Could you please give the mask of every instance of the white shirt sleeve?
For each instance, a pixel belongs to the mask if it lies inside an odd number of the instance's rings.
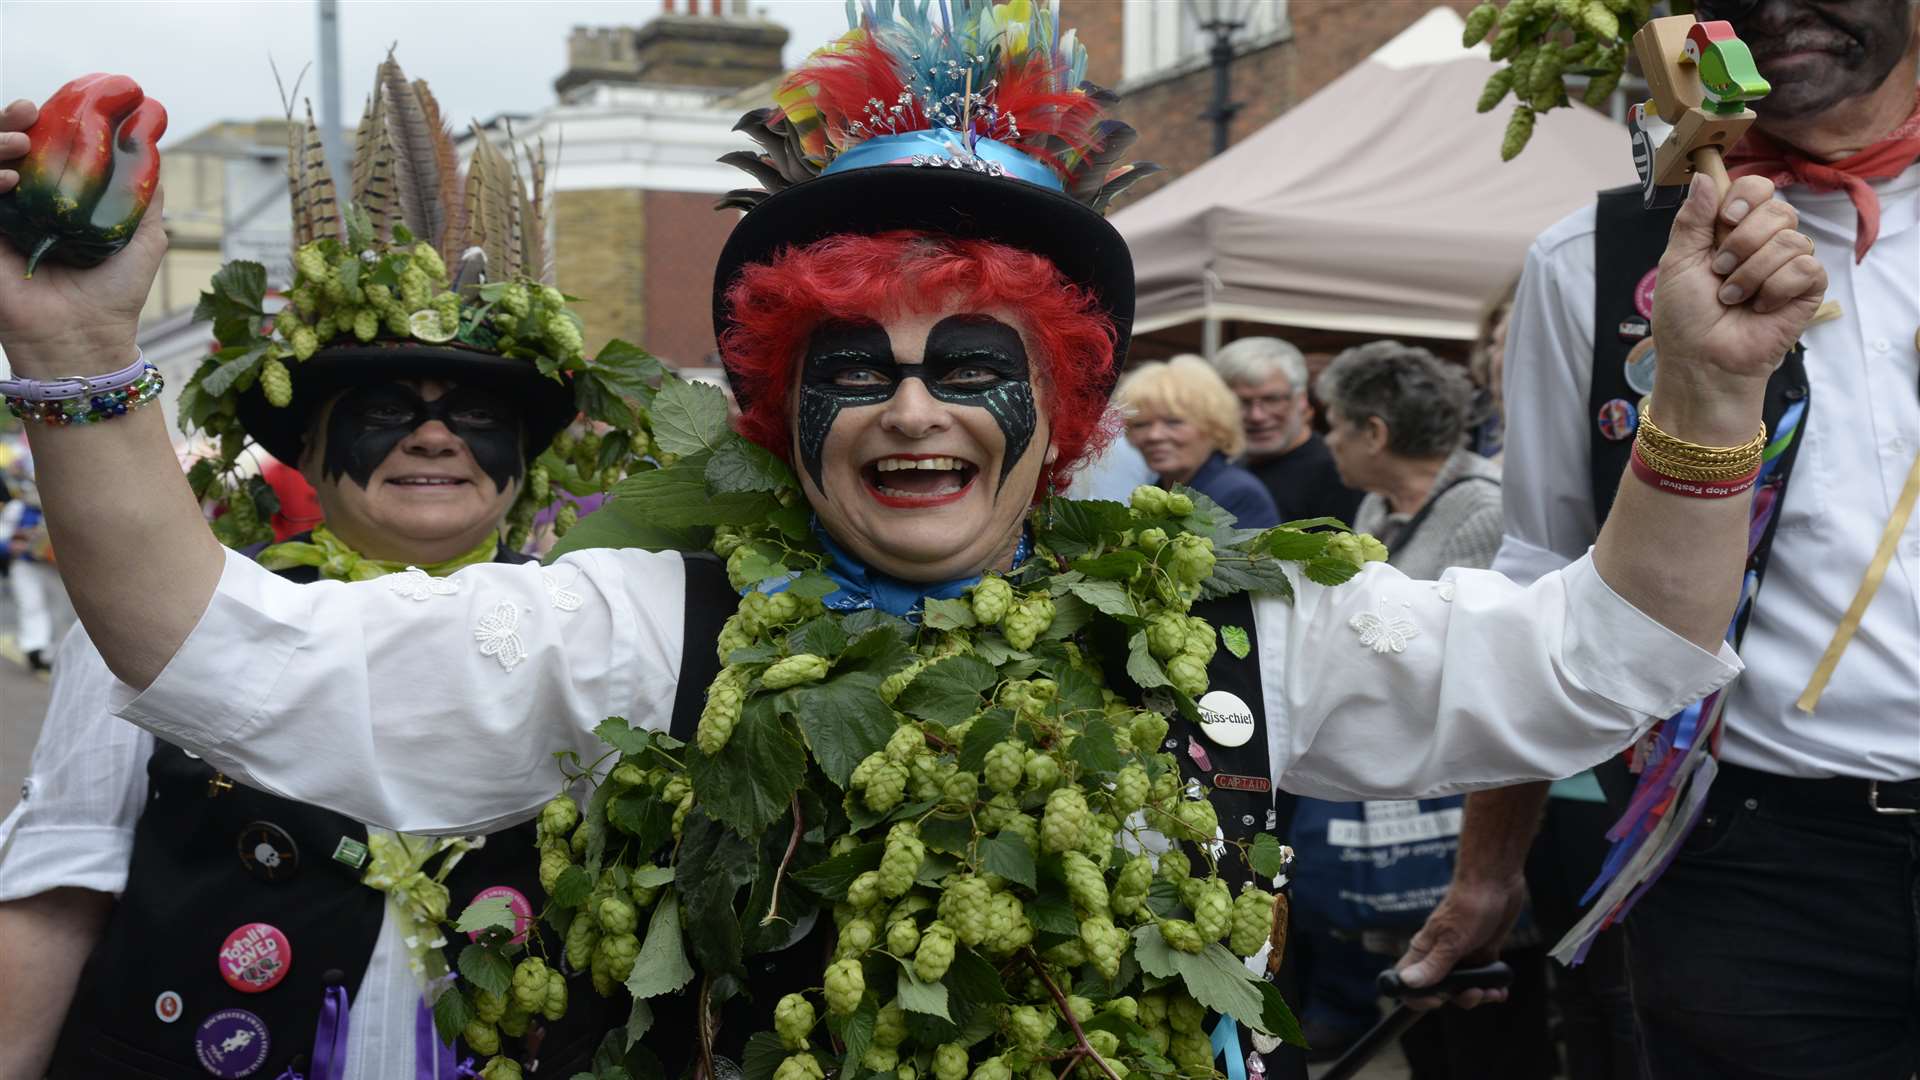
[[[420,835],[488,832],[526,817],[563,787],[554,753],[572,749],[591,762],[603,748],[592,730],[610,715],[656,730],[668,727],[680,667],[685,591],[681,557],[628,550],[598,550],[568,555],[551,567],[482,563],[437,580],[415,570],[361,583],[292,584],[232,552],[209,608],[160,676],[142,693],[117,684],[114,706],[121,716],[202,755],[212,766],[269,793],[322,806],[371,824]]]
[[[1727,683],[1741,668],[1729,647],[1712,655],[1668,630],[1614,593],[1584,557],[1524,588],[1490,571],[1453,569],[1439,581],[1413,581],[1385,563],[1373,563],[1347,584],[1329,589],[1295,577],[1295,599],[1256,597],[1255,612],[1271,759],[1280,785],[1301,795],[1338,800],[1423,797],[1574,774],[1622,750],[1650,724]]]
[[[116,894],[124,890],[131,858],[135,826],[145,804],[148,789],[146,766],[155,746],[153,736],[112,716],[109,701],[115,681],[84,631],[75,626],[57,652],[49,705],[19,803],[0,825],[0,901],[18,900],[66,886]]]
[[[1549,229],[1530,248],[1516,293],[1505,353],[1503,384],[1504,410],[1507,416],[1502,488],[1506,535],[1492,568],[1525,583],[1578,558],[1598,535],[1589,474],[1591,418],[1566,406],[1588,400],[1593,350],[1594,212],[1591,206]]]

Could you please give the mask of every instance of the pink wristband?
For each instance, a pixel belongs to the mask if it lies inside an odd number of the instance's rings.
[[[1725,481],[1704,481],[1675,478],[1659,472],[1646,463],[1635,446],[1631,455],[1631,468],[1634,475],[1644,483],[1659,490],[1692,498],[1712,499],[1727,498],[1747,492],[1754,486],[1760,471],[1759,465],[1742,477]]]

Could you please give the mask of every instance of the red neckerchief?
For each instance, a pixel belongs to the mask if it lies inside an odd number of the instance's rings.
[[[1881,205],[1868,180],[1896,177],[1920,159],[1920,95],[1916,95],[1915,109],[1906,120],[1884,138],[1856,154],[1831,162],[1815,161],[1753,129],[1727,154],[1726,165],[1730,176],[1763,175],[1782,188],[1801,182],[1816,192],[1845,190],[1856,208],[1858,219],[1855,248],[1856,262],[1862,261],[1878,235]]]

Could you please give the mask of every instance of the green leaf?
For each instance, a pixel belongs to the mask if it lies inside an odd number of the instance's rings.
[[[708,975],[733,974],[741,977],[742,930],[733,905],[736,893],[753,879],[758,869],[752,842],[710,817],[704,805],[697,804],[684,818],[673,889],[681,904],[681,915],[696,965]]]
[[[1255,985],[1261,997],[1262,1007],[1260,1028],[1270,1035],[1280,1038],[1288,1044],[1304,1048],[1308,1046],[1297,1019],[1277,987],[1262,978],[1256,981]]]
[[[1054,641],[1067,639],[1077,633],[1092,621],[1094,613],[1092,606],[1072,594],[1055,597],[1055,619],[1041,636],[1042,640]]]
[[[1003,1004],[1010,1000],[998,971],[994,965],[980,957],[967,946],[956,947],[954,958],[943,981],[950,990],[950,1000],[956,1000],[977,1006]]]
[[[1227,651],[1237,658],[1245,659],[1250,651],[1250,640],[1246,630],[1238,626],[1224,625],[1219,630],[1220,639]]]
[[[865,758],[883,748],[897,726],[892,712],[877,694],[882,675],[869,671],[855,671],[834,676],[825,682],[784,692],[776,700],[776,707],[797,719],[819,766],[831,781],[844,790],[855,767]],[[791,763],[797,775],[804,772],[804,759]]]
[[[1012,648],[1003,638],[995,636],[981,636],[974,641],[974,654],[989,664],[1000,667],[1012,661],[1030,659],[1030,653]]]
[[[639,418],[630,404],[617,387],[607,382],[604,373],[596,369],[590,369],[575,378],[573,382],[576,409],[589,418],[607,423],[616,430],[627,431],[637,430],[640,426]]]
[[[1122,549],[1094,557],[1081,558],[1073,561],[1072,568],[1091,578],[1115,581],[1126,581],[1132,579],[1150,563],[1147,556],[1134,549]]]
[[[1133,929],[1134,947],[1133,954],[1142,971],[1149,975],[1161,978],[1173,978],[1180,974],[1174,958],[1176,952],[1167,943],[1158,926],[1152,923],[1147,923]]]
[[[478,932],[493,927],[512,929],[516,924],[516,917],[505,896],[493,896],[470,904],[462,911],[455,924],[454,931],[464,933]]]
[[[775,1072],[788,1055],[778,1036],[771,1031],[760,1031],[752,1035],[747,1041],[742,1059],[742,1080],[772,1080]]]
[[[1210,599],[1242,592],[1272,594],[1291,600],[1293,594],[1291,581],[1286,574],[1284,561],[1268,557],[1251,559],[1244,556],[1231,555],[1217,558],[1213,573],[1202,585],[1202,597]]]
[[[613,487],[612,498],[589,521],[615,506],[630,510],[643,522],[657,529],[680,529],[697,525],[745,525],[758,524],[781,506],[772,495],[764,493],[709,493],[703,473],[705,467],[684,461],[670,468],[650,470],[628,476]]]
[[[971,817],[946,817],[935,815],[920,823],[920,837],[930,851],[943,852],[964,856],[969,854],[974,834]]]
[[[650,407],[653,436],[657,445],[666,452],[682,456],[718,449],[729,436],[725,396],[718,387],[705,383],[686,381],[668,381],[656,394]]]
[[[786,639],[787,650],[792,654],[807,653],[833,659],[846,649],[849,640],[833,615],[823,615],[808,621],[789,633]]]
[[[1305,568],[1306,576],[1315,583],[1330,587],[1339,585],[1350,579],[1359,572],[1359,568],[1346,559],[1333,557],[1317,557],[1307,563]]]
[[[668,528],[649,518],[643,510],[609,499],[600,509],[585,517],[550,549],[546,559],[549,563],[572,551],[595,548],[637,548],[656,551],[693,550],[704,546],[687,527]]]
[[[1323,533],[1311,533],[1291,530],[1283,527],[1269,533],[1266,546],[1268,554],[1280,559],[1302,561],[1313,559],[1324,553],[1330,535]]]
[[[1101,500],[1070,500],[1056,497],[1046,500],[1041,515],[1040,542],[1056,553],[1071,559],[1090,554],[1097,548],[1114,545],[1131,523],[1130,511],[1124,503]]]
[[[586,855],[586,866],[591,876],[600,873],[608,837],[608,815],[610,803],[619,790],[616,784],[602,782],[595,787],[583,816],[583,827],[587,830]]]
[[[829,1029],[840,1039],[846,1050],[840,1076],[854,1076],[859,1070],[858,1062],[870,1045],[877,1017],[878,1005],[876,997],[870,990],[864,996],[856,1011],[843,1019],[829,1016]]]
[[[807,756],[804,747],[783,722],[767,696],[750,698],[730,739],[719,753],[711,755],[696,751],[688,754],[687,765],[699,803],[710,816],[747,836],[763,828],[787,811],[792,797],[805,777]]]
[[[795,486],[793,474],[778,458],[754,443],[736,435],[722,442],[707,463],[705,477],[712,489],[719,492],[769,492]]]
[[[1036,888],[1036,871],[1033,855],[1025,840],[1016,834],[1002,831],[980,843],[980,856],[985,870],[1032,889]]]
[[[883,613],[866,611],[854,613],[843,620],[841,626],[854,640],[841,655],[835,669],[841,672],[868,672],[882,679],[900,670],[912,662],[913,656],[907,645],[910,628],[905,622]]]
[[[631,437],[626,431],[615,429],[605,433],[598,451],[595,462],[595,473],[602,472],[627,457],[631,448]]]
[[[653,1010],[644,998],[634,997],[628,1019],[624,1029],[625,1048],[630,1049],[651,1029],[654,1019]]]
[[[806,570],[794,579],[787,590],[797,596],[810,599],[821,599],[837,591],[840,586],[824,573],[816,570]],[[849,635],[858,634],[857,630],[852,626],[849,617],[844,628]]]
[[[556,904],[563,907],[575,907],[583,904],[591,893],[593,888],[593,878],[584,867],[576,864],[568,866],[559,876],[549,898]]]
[[[912,968],[903,962],[901,978],[897,986],[897,1002],[903,1010],[934,1016],[951,1021],[948,1009],[948,990],[943,983],[923,983]]]
[[[1328,527],[1344,532],[1351,531],[1349,525],[1336,517],[1327,516],[1299,519],[1281,523],[1278,528],[1304,531],[1317,528]]]
[[[261,263],[245,260],[236,260],[224,264],[213,276],[210,283],[215,296],[235,308],[254,314],[263,314],[263,301],[267,286],[266,268]]]
[[[1172,685],[1160,662],[1151,655],[1145,631],[1136,631],[1130,638],[1130,648],[1126,669],[1128,677],[1142,690]]]
[[[632,844],[637,851],[650,852],[671,840],[671,827],[674,808],[663,802],[646,788],[635,788],[613,797],[607,804],[607,818],[612,825],[634,837]]]
[[[1103,719],[1095,719],[1088,722],[1069,750],[1069,756],[1088,773],[1101,774],[1116,772],[1123,767],[1124,760],[1116,745],[1111,724]]]
[[[1125,586],[1116,581],[1084,580],[1070,585],[1069,591],[1101,612],[1128,620],[1138,620],[1138,612]]]
[[[994,668],[978,658],[962,654],[946,658],[924,668],[894,703],[900,710],[918,718],[950,725],[965,719],[980,710],[982,693],[994,687],[999,675]]]
[[[624,985],[636,1000],[678,992],[692,980],[695,973],[687,958],[683,941],[678,897],[667,892],[660,897],[653,912],[647,934],[631,974]]]
[[[472,985],[495,995],[505,997],[511,989],[512,964],[496,950],[475,942],[465,946],[459,954],[457,963],[461,974]]]
[[[977,772],[983,767],[986,754],[995,745],[1006,740],[1014,729],[1014,716],[1008,709],[996,708],[987,711],[979,716],[968,729],[961,752],[956,759],[959,767],[965,770]]]
[[[450,983],[433,1003],[433,1016],[436,1028],[443,1042],[451,1045],[477,1015],[472,1004],[461,987]]]
[[[1190,995],[1201,1004],[1213,1012],[1232,1017],[1243,1025],[1270,1035],[1279,1034],[1265,1027],[1265,1007],[1259,987],[1261,981],[1238,959],[1215,941],[1198,953],[1172,952],[1174,962]]]
[[[630,876],[630,882],[633,886],[649,888],[662,886],[673,881],[675,877],[675,870],[671,867],[649,865],[636,868]]]
[[[834,900],[844,899],[849,885],[862,873],[877,869],[884,853],[884,842],[874,841],[862,845],[840,855],[831,857],[792,875],[793,880],[827,899]]]
[[[668,376],[667,369],[646,350],[622,340],[615,339],[608,342],[593,359],[587,370],[608,390],[622,397],[636,400],[644,405],[654,397],[654,386]]]
[[[225,394],[243,378],[252,374],[267,356],[270,346],[262,343],[245,350],[224,362],[199,383],[202,394],[217,396]],[[221,350],[223,354],[230,350]]]
[[[1036,931],[1073,936],[1078,935],[1079,921],[1064,887],[1050,880],[1033,900],[1026,902],[1026,914]]]
[[[923,622],[928,628],[940,630],[953,630],[973,627],[977,625],[970,603],[962,598],[933,598],[925,601],[923,608]]]
[[[651,745],[653,734],[650,730],[631,726],[624,717],[609,717],[595,728],[595,733],[603,742],[624,754],[638,756],[646,753]]]
[[[1262,832],[1256,834],[1252,842],[1249,857],[1249,864],[1254,873],[1263,879],[1271,880],[1281,873],[1285,865],[1285,856],[1282,845],[1272,833]]]

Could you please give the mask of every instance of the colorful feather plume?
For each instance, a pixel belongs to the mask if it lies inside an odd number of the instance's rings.
[[[779,190],[814,178],[840,155],[871,138],[925,130],[952,130],[969,146],[987,138],[1008,145],[1041,162],[1061,178],[1070,196],[1100,210],[1121,190],[1158,167],[1117,163],[1138,136],[1130,126],[1102,115],[1115,96],[1084,81],[1087,54],[1072,31],[1061,32],[1057,11],[1041,0],[867,0],[859,6],[848,0],[849,32],[810,56],[778,89],[774,108],[749,111],[736,126],[758,144],[759,152],[737,151],[720,159],[750,173],[762,188],[730,191],[719,205],[747,210]]]

